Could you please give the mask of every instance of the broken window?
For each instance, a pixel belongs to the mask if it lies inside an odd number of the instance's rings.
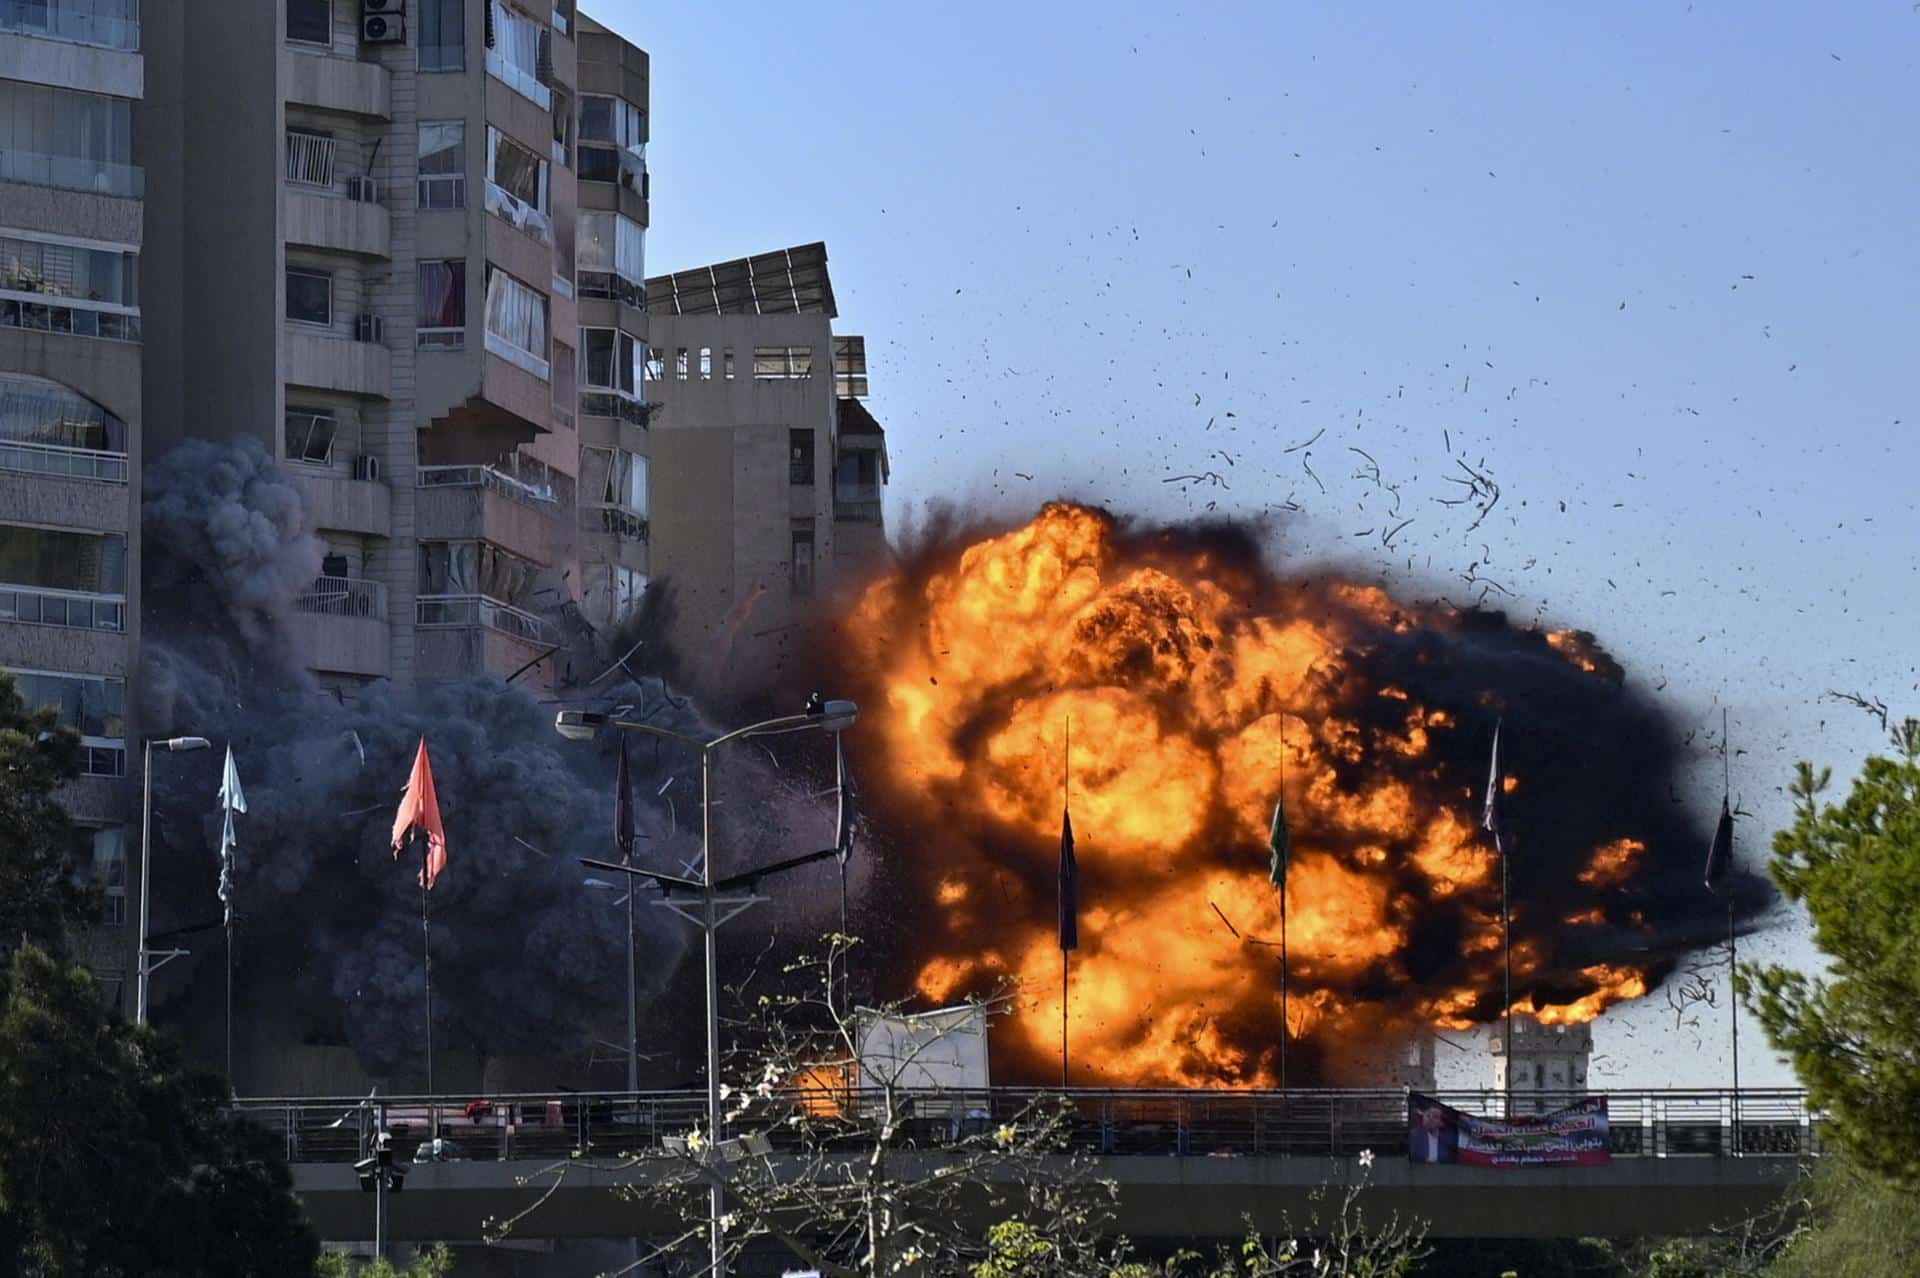
[[[463,120],[421,122],[418,129],[419,147],[417,199],[420,209],[443,210],[465,207],[465,185],[466,163]]]
[[[815,430],[799,428],[789,430],[790,452],[790,484],[812,486],[815,481]]]
[[[797,596],[812,594],[814,584],[814,532],[810,527],[792,529],[791,540],[791,579],[793,593]]]
[[[801,379],[811,378],[813,350],[811,346],[764,346],[755,348],[754,363],[754,377],[758,380]]]
[[[416,345],[420,348],[458,350],[463,348],[466,322],[465,261],[461,259],[418,262],[417,285]]]
[[[285,455],[288,460],[317,465],[330,465],[337,428],[337,419],[331,411],[295,407],[288,405],[284,417],[284,441]]]

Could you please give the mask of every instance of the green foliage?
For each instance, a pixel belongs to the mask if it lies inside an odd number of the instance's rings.
[[[89,975],[30,945],[17,950],[0,986],[0,1257],[18,1257],[15,1272],[38,1278],[247,1278],[256,1274],[308,1274],[317,1260],[317,1243],[301,1215],[278,1141],[262,1129],[223,1115],[224,1081],[186,1065],[173,1039],[108,1014]]]
[[[1825,1157],[1808,1185],[1806,1226],[1793,1236],[1767,1273],[1767,1278],[1871,1278],[1920,1272],[1920,1213],[1912,1194],[1852,1165],[1843,1157]]]
[[[1771,873],[1790,900],[1804,904],[1813,922],[1815,943],[1831,962],[1824,979],[1777,966],[1744,970],[1740,990],[1777,1048],[1789,1055],[1813,1105],[1831,1115],[1827,1135],[1863,1168],[1910,1186],[1920,1185],[1920,925],[1920,721],[1908,719],[1894,734],[1895,755],[1869,759],[1846,800],[1838,805],[1820,805],[1831,774],[1802,762],[1791,789],[1797,807],[1795,823],[1775,836]]]
[[[357,1265],[349,1256],[338,1253],[330,1253],[322,1257],[316,1271],[318,1278],[444,1278],[452,1272],[453,1258],[451,1251],[442,1243],[418,1250],[411,1265],[403,1270],[397,1269],[387,1260],[380,1258]]]
[[[60,726],[52,709],[30,710],[19,696],[12,675],[0,672],[0,829],[6,837],[0,838],[0,962],[24,941],[54,953],[64,953],[69,934],[98,912],[93,894],[75,884],[72,863],[74,844],[71,823],[54,797],[60,786],[80,775],[81,740],[72,729]]]

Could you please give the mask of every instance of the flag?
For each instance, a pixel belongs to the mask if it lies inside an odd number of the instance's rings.
[[[1279,887],[1285,885],[1290,865],[1290,829],[1284,811],[1283,798],[1276,798],[1270,830],[1269,846],[1270,850],[1270,879],[1274,886]]]
[[[420,741],[416,757],[394,824],[391,843],[395,858],[400,856],[409,832],[417,827],[427,835],[428,847],[420,879],[426,889],[431,889],[446,865],[447,847],[424,735]]]
[[[236,869],[237,843],[235,828],[235,814],[247,812],[247,803],[242,790],[230,742],[227,748],[222,781],[217,796],[223,812],[223,829],[220,853],[218,896],[223,905],[223,925],[231,926],[233,914],[234,878]]]
[[[838,777],[838,805],[835,847],[840,863],[844,865],[853,851],[856,791],[850,773],[847,768],[840,736],[836,734],[836,762]]]
[[[1506,780],[1501,753],[1500,742],[1501,725],[1497,724],[1492,750],[1489,779],[1485,798],[1482,827],[1493,834],[1504,851],[1504,841],[1508,832],[1508,826],[1505,807]]]
[[[1078,949],[1078,931],[1077,918],[1078,896],[1077,866],[1070,815],[1063,809],[1063,824],[1058,872],[1059,918],[1059,945],[1062,952]]]
[[[1709,892],[1716,892],[1732,866],[1733,842],[1733,819],[1727,797],[1723,796],[1723,807],[1710,845],[1704,870],[1704,883]]]
[[[623,864],[631,865],[635,846],[635,828],[631,779],[626,741],[623,733],[620,740],[616,780],[615,811],[615,843],[622,856]]]

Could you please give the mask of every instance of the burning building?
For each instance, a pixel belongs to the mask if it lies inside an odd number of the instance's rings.
[[[1017,1009],[995,1039],[997,1073],[1037,1081],[1056,1074],[1063,1007],[1055,925],[1055,859],[1063,806],[1070,800],[1079,849],[1081,916],[1070,1012],[1076,1082],[1120,1085],[1272,1086],[1285,1031],[1296,1081],[1373,1081],[1417,1030],[1490,1023],[1503,1015],[1499,859],[1477,823],[1494,725],[1504,717],[1512,845],[1514,1010],[1545,1025],[1582,1023],[1658,984],[1680,952],[1712,936],[1716,914],[1697,885],[1705,834],[1673,787],[1683,755],[1671,724],[1587,633],[1516,626],[1500,614],[1400,601],[1381,588],[1329,574],[1275,572],[1252,530],[1227,526],[1147,527],[1073,504],[1053,504],[1013,531],[936,538],[868,588],[822,649],[864,708],[865,804],[890,852],[882,874],[887,911],[868,924],[908,991],[939,1002],[1012,984]],[[1290,1024],[1282,1031],[1278,939],[1282,922],[1264,848],[1272,805],[1281,796],[1292,819]],[[1764,900],[1764,885],[1744,884],[1743,913]]]

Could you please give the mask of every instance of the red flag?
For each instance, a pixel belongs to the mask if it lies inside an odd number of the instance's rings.
[[[393,826],[392,847],[396,859],[400,856],[408,834],[416,827],[426,833],[428,848],[421,875],[424,886],[430,890],[446,865],[447,847],[425,740],[422,736],[409,779]]]

